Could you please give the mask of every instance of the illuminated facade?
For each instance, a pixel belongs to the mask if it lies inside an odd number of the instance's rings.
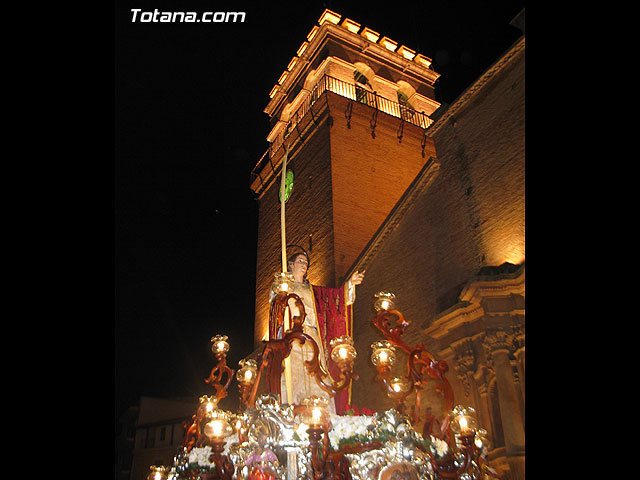
[[[272,89],[265,112],[271,116],[270,147],[254,168],[251,185],[260,202],[257,262],[255,340],[256,348],[267,333],[268,293],[275,272],[280,271],[279,176],[286,143],[289,152],[287,163],[293,174],[293,187],[287,204],[287,241],[311,250],[310,282],[321,285],[339,285],[356,270],[367,270],[366,280],[358,287],[354,312],[354,342],[359,353],[355,367],[361,378],[353,385],[353,404],[383,411],[392,405],[375,382],[368,352],[373,341],[380,338],[370,324],[374,316],[373,295],[380,290],[394,291],[398,306],[412,323],[407,333],[416,344],[422,342],[450,367],[448,375],[458,401],[474,406],[491,442],[490,458],[506,479],[524,478],[525,267],[524,216],[524,35],[516,42],[444,112],[433,115],[439,107],[432,88],[439,75],[431,69],[429,58],[356,22],[326,10]],[[427,389],[423,401],[437,417],[443,414],[439,398]]]

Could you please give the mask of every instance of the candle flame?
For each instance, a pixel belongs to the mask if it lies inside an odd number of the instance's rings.
[[[468,425],[468,422],[466,418],[465,417],[461,417],[459,421],[460,426],[462,430],[463,430],[467,429]]]

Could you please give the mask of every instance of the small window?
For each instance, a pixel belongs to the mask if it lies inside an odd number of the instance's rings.
[[[146,448],[153,448],[155,447],[156,427],[152,427],[148,429],[147,433],[147,437]]]

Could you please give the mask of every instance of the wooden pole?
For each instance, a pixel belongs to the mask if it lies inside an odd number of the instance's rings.
[[[288,147],[285,141],[285,154],[283,158],[281,180],[280,196],[281,202],[281,239],[282,271],[283,273],[287,271],[286,244],[286,235],[285,212],[285,188],[286,168],[288,156]]]
[[[285,203],[285,185],[287,161],[289,152],[288,147],[285,140],[284,146],[285,148],[285,154],[283,158],[280,190],[281,208],[281,243],[282,271],[283,273],[287,272],[286,241]],[[285,384],[287,397],[286,399],[288,404],[293,404],[292,391],[291,363],[289,355],[284,359],[285,369]],[[289,330],[290,326],[290,308],[285,309],[284,328],[285,332]]]

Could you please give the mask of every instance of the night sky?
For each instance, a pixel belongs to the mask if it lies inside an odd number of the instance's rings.
[[[199,396],[213,391],[204,381],[214,363],[208,340],[217,333],[229,335],[231,367],[252,351],[255,286],[257,203],[249,186],[250,171],[268,147],[269,119],[263,111],[269,100],[268,94],[326,7],[433,59],[433,68],[442,75],[437,84],[436,101],[450,104],[522,34],[508,23],[524,8],[524,1],[488,1],[320,2],[161,0],[116,0],[115,31],[114,301],[115,415],[138,401],[139,396]],[[132,7],[148,11],[246,11],[245,23],[132,23]]]

